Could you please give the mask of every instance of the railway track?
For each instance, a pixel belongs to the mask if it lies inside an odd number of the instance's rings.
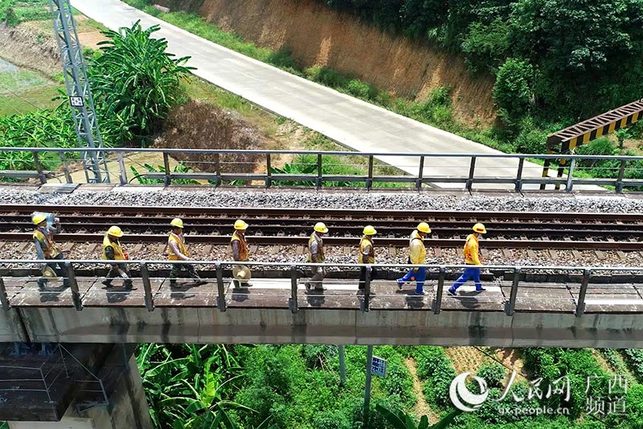
[[[115,223],[127,232],[127,242],[161,242],[165,240],[170,219],[178,216],[184,219],[190,242],[217,245],[227,244],[234,220],[243,217],[251,226],[247,234],[254,245],[304,245],[315,221],[323,220],[332,231],[325,241],[328,245],[354,246],[364,224],[374,224],[378,230],[378,245],[405,247],[408,243],[408,235],[419,221],[428,221],[433,231],[427,241],[427,246],[446,247],[460,247],[474,222],[484,222],[490,232],[485,237],[485,248],[510,248],[643,251],[643,214],[488,212],[467,213],[439,211],[343,210],[252,208],[199,208],[76,206],[0,205],[0,241],[30,241],[32,228],[30,216],[33,211],[56,212],[59,216],[64,229],[58,240],[73,242],[98,242],[106,229]]]

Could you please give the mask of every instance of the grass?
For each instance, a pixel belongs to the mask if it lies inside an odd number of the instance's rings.
[[[19,68],[9,70],[5,66],[4,71],[0,70],[0,116],[25,113],[44,108],[54,108],[58,103],[52,99],[58,94],[59,84],[47,78],[36,72]]]

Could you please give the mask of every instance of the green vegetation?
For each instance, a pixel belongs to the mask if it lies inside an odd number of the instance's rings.
[[[46,20],[51,18],[51,13],[48,8],[49,0],[0,0],[0,22],[9,26],[15,26],[22,22],[29,21]]]
[[[143,30],[137,22],[130,28],[122,29],[120,33],[108,31],[104,33],[111,39],[102,43],[100,51],[95,52],[89,60],[88,72],[93,86],[93,92],[102,136],[106,146],[130,144],[143,145],[159,129],[171,106],[180,102],[184,96],[180,81],[187,76],[190,69],[182,65],[186,58],[176,59],[165,52],[167,45],[165,41],[152,38],[158,26]],[[0,117],[0,146],[13,147],[25,146],[34,147],[69,147],[77,145],[70,110],[65,100],[57,109],[45,109],[23,114]],[[19,155],[8,153],[8,157]]]
[[[182,94],[180,90],[180,80],[187,77],[191,68],[184,66],[188,58],[175,59],[173,55],[166,52],[167,46],[165,39],[156,39],[152,35],[161,28],[157,25],[143,30],[138,22],[130,28],[123,28],[118,32],[107,30],[102,33],[109,39],[99,43],[100,51],[90,62],[89,75],[97,107],[105,124],[103,128],[110,134],[111,141],[123,144],[132,142],[143,143],[155,132],[159,130],[171,107],[177,104]]]
[[[472,71],[490,73],[500,77],[500,72],[510,62],[522,61],[532,67],[534,71],[531,87],[534,97],[531,107],[537,115],[558,121],[590,116],[630,101],[643,91],[643,0],[488,0],[484,1],[470,0],[447,1],[429,0],[319,0],[334,8],[348,11],[387,30],[432,43],[450,51],[463,54]]]
[[[346,346],[347,379],[345,384],[340,384],[337,351],[335,346],[322,345],[248,346],[142,345],[136,355],[156,427],[189,428],[215,427],[228,428],[259,428],[350,429],[365,428],[362,420],[365,346]],[[610,381],[617,375],[606,371],[596,362],[590,349],[522,349],[529,380],[514,380],[509,395],[500,402],[509,370],[493,360],[484,361],[477,374],[485,379],[490,389],[488,398],[476,412],[461,413],[453,408],[448,395],[449,385],[457,373],[442,347],[423,346],[407,347],[377,346],[373,352],[388,361],[386,378],[374,377],[369,424],[370,429],[427,428],[430,419],[413,413],[417,399],[413,392],[413,382],[405,362],[409,358],[415,360],[419,377],[432,415],[433,428],[552,429],[576,428],[599,429],[610,427],[622,429],[640,428],[643,421],[643,385],[630,383],[628,391],[622,395],[626,403],[626,412],[598,415],[588,412],[586,402],[589,397],[608,399]],[[514,415],[501,412],[501,408],[564,407],[570,410],[569,415]],[[566,403],[564,390],[547,396],[547,385],[562,386],[555,383],[563,377],[570,377],[570,401]],[[622,385],[612,384],[612,398]],[[588,376],[591,382],[590,392],[586,394]],[[476,384],[467,386],[474,393]]]
[[[58,95],[57,91],[60,85],[58,83],[46,78],[39,73],[14,67],[0,59],[0,116],[26,113],[35,110],[54,107],[57,103],[52,99]]]

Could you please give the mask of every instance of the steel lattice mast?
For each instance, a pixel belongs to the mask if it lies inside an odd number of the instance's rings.
[[[88,148],[102,148],[103,144],[98,125],[96,113],[86,68],[69,0],[50,0],[51,9],[53,14],[55,34],[61,54],[66,88],[72,112],[79,145]],[[110,180],[103,152],[98,151],[83,152],[83,162],[87,183],[94,183],[109,182]]]

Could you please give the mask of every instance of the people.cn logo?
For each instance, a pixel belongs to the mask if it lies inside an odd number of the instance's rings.
[[[454,406],[459,409],[466,412],[472,412],[480,408],[487,398],[489,394],[489,390],[485,380],[476,376],[471,376],[478,384],[480,392],[479,394],[472,393],[467,387],[466,384],[467,377],[472,374],[469,372],[464,372],[456,377],[450,384],[449,393],[450,398]]]

